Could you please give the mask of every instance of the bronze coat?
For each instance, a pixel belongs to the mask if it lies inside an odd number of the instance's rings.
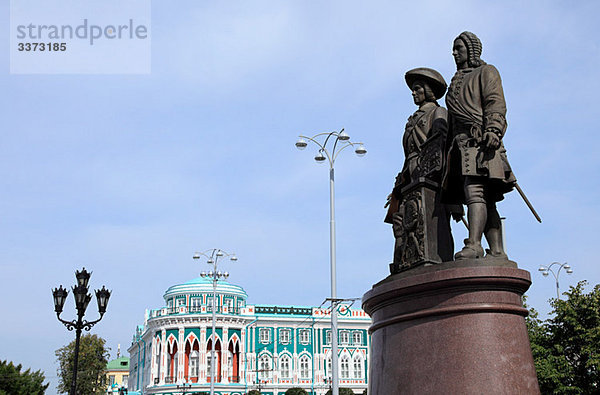
[[[443,200],[448,203],[465,203],[463,186],[465,176],[481,177],[482,183],[486,184],[486,194],[488,199],[495,202],[503,199],[503,195],[513,189],[516,180],[509,165],[502,139],[506,130],[506,107],[500,75],[494,66],[485,64],[479,67],[458,70],[452,79],[446,97],[449,119],[449,128],[448,161],[443,183]],[[500,139],[500,146],[497,150],[486,151],[480,146],[485,131],[493,131]]]

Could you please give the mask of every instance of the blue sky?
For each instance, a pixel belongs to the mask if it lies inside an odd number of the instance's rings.
[[[452,39],[465,29],[476,33],[483,42],[482,59],[500,69],[508,108],[505,144],[517,179],[544,220],[538,225],[515,191],[498,208],[506,218],[508,255],[532,275],[529,304],[547,314],[547,300],[555,294],[554,282],[536,272],[540,264],[569,261],[575,273],[561,276],[561,290],[583,279],[598,284],[600,271],[596,263],[597,225],[600,218],[598,173],[600,169],[596,120],[600,114],[595,96],[600,88],[599,3],[591,1],[476,2],[312,1],[156,1],[152,2],[152,63],[149,75],[9,75],[9,2],[0,4],[4,39],[0,41],[2,62],[0,106],[4,132],[0,144],[1,213],[0,230],[0,311],[5,322],[0,328],[0,357],[46,372],[53,393],[57,383],[54,351],[74,338],[55,318],[50,288],[74,284],[74,271],[83,266],[93,271],[91,287],[105,285],[113,291],[106,316],[92,331],[106,338],[114,356],[118,342],[125,350],[146,309],[162,307],[162,295],[169,286],[195,277],[209,266],[192,260],[193,251],[216,247],[238,254],[239,262],[225,265],[231,281],[246,288],[250,303],[318,305],[329,295],[328,171],[313,161],[314,150],[297,151],[293,145],[298,135],[345,129],[354,141],[364,141],[369,153],[362,159],[345,151],[336,164],[338,271],[338,296],[359,297],[387,275],[394,241],[389,226],[383,223],[383,205],[403,161],[401,138],[406,119],[415,109],[403,75],[409,69],[421,66],[436,68],[449,82],[455,70],[451,52]],[[465,232],[458,223],[454,239],[461,241]],[[65,316],[74,316],[69,298]],[[96,317],[92,304],[87,315]]]

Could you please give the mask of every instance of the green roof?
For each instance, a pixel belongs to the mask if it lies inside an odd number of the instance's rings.
[[[129,358],[127,357],[121,357],[116,359],[112,360],[107,363],[106,370],[114,371],[115,370],[124,370],[128,371],[129,369]]]

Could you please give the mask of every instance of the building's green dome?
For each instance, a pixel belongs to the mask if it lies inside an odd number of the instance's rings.
[[[213,290],[212,279],[199,277],[184,283],[169,287],[163,296],[165,300],[177,296],[189,294],[212,294]],[[245,300],[247,299],[247,294],[243,288],[237,285],[232,284],[224,280],[219,280],[217,283],[217,293],[237,296]]]

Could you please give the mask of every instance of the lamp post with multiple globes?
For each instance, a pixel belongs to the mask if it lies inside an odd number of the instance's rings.
[[[107,307],[111,292],[104,287],[95,291],[97,301],[98,309],[100,316],[97,320],[89,321],[83,319],[84,315],[92,296],[88,291],[88,284],[91,274],[83,268],[81,271],[76,271],[75,274],[77,281],[77,285],[72,287],[77,313],[77,319],[69,321],[61,319],[60,316],[63,310],[64,304],[68,295],[68,290],[63,288],[62,285],[52,291],[57,318],[71,332],[74,328],[76,332],[73,372],[70,395],[76,395],[76,386],[78,367],[78,361],[80,342],[80,338],[82,329],[88,331],[97,323],[102,319]]]
[[[545,278],[551,273],[555,277],[556,285],[557,299],[560,299],[559,284],[559,276],[562,269],[564,268],[567,274],[573,273],[573,271],[567,262],[564,263],[554,262],[548,266],[540,265],[539,270]],[[558,270],[556,272],[551,268],[554,266],[558,266]]]
[[[350,137],[342,128],[339,132],[335,131],[327,133],[320,133],[310,137],[301,135],[295,144],[298,149],[302,150],[308,146],[307,140],[315,144],[319,147],[317,154],[314,158],[318,163],[324,163],[327,159],[329,163],[330,185],[330,262],[331,284],[331,304],[332,360],[332,395],[339,395],[338,369],[338,347],[337,324],[337,304],[339,300],[337,298],[336,275],[336,251],[335,228],[335,207],[334,194],[335,186],[334,169],[335,161],[340,152],[348,147],[353,147],[357,155],[363,157],[367,152],[362,142],[354,143],[350,141]],[[327,147],[329,142],[333,145],[330,152]],[[318,139],[325,140],[319,143]]]
[[[215,369],[215,345],[216,339],[215,335],[216,327],[216,293],[217,283],[219,279],[227,279],[230,273],[226,272],[222,272],[217,270],[219,258],[226,256],[232,261],[237,261],[235,254],[229,254],[219,249],[210,249],[203,252],[195,252],[192,259],[199,259],[203,257],[207,258],[206,263],[213,266],[213,270],[206,272],[202,271],[200,275],[204,278],[211,279],[213,287],[212,308],[212,322],[211,345],[211,367],[210,394],[214,395]]]

